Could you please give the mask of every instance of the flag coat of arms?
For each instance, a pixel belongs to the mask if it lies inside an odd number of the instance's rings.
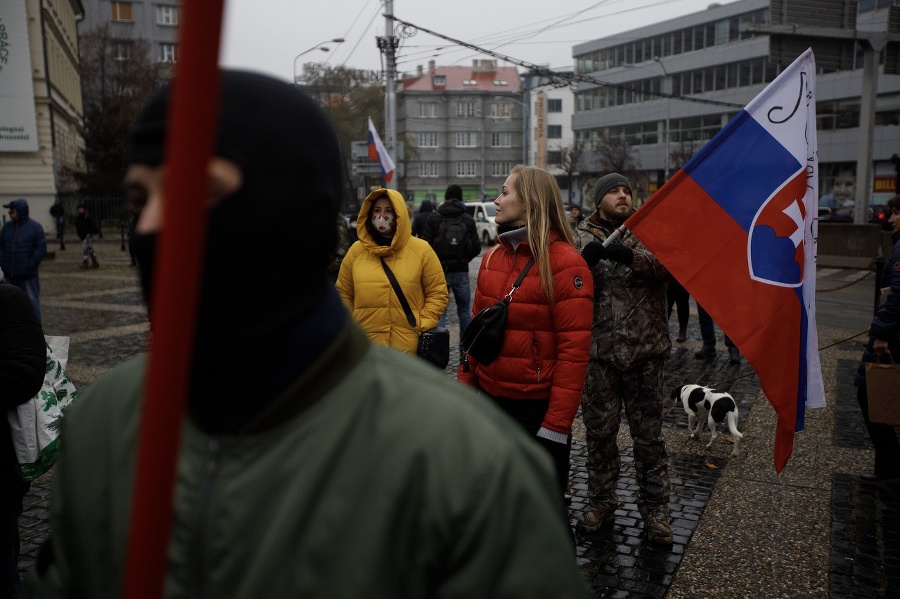
[[[391,182],[395,168],[394,162],[388,153],[370,117],[368,119],[368,157],[371,159],[377,159],[379,160],[383,176],[386,182]]]
[[[824,407],[824,392],[819,361],[814,302],[817,224],[818,172],[815,121],[815,61],[811,50],[807,50],[741,111],[625,223],[658,258],[735,343],[758,374],[763,391],[778,414],[774,459],[776,472],[781,472],[792,452],[795,431],[803,430],[806,407]]]

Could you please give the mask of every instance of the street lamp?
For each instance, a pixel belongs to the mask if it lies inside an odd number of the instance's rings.
[[[670,115],[672,90],[671,79],[665,66],[659,56],[653,56],[652,60],[658,63],[662,70],[665,77],[664,82],[668,80],[669,84],[666,100],[666,113],[665,134],[666,138],[665,149],[665,163],[664,178],[666,182],[669,178],[670,166],[670,143],[671,139],[670,130]],[[660,91],[663,91],[663,86],[661,83]]]
[[[298,79],[297,72],[297,59],[304,55],[317,50],[325,52],[331,51],[331,48],[324,45],[330,43],[339,44],[345,42],[344,38],[333,38],[333,39],[320,42],[295,56],[293,66],[293,81],[296,85]]]

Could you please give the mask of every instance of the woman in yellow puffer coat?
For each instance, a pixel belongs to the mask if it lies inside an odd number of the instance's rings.
[[[343,300],[355,319],[373,341],[415,354],[418,343],[418,332],[411,326],[382,266],[382,258],[398,281],[414,315],[418,329],[424,331],[436,326],[448,302],[447,286],[439,259],[428,243],[412,236],[408,210],[401,194],[395,190],[377,189],[369,194],[362,204],[357,221],[358,240],[350,248],[342,261],[336,286]]]

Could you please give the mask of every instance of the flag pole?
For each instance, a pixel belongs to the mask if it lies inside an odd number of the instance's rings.
[[[629,230],[623,223],[611,233],[602,243],[603,247],[607,247],[611,244],[617,242],[619,238],[625,234]]]
[[[141,411],[130,522],[122,596],[131,599],[157,599],[163,596],[172,519],[176,469],[190,369],[206,234],[206,207],[204,201],[208,194],[208,161],[213,152],[220,94],[218,56],[224,0],[199,0],[182,3],[183,16],[178,59],[170,99],[164,159],[166,166],[162,228],[156,252],[154,279],[157,283],[152,291],[152,350],[149,355]]]

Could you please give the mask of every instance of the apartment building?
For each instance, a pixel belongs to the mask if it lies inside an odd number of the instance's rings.
[[[81,0],[1,0],[0,5],[0,26],[4,35],[0,66],[0,204],[22,196],[28,200],[31,216],[48,230],[53,230],[49,210],[58,194],[76,190],[71,173],[82,167],[84,143],[81,133],[83,119],[76,20],[85,13]]]
[[[437,66],[430,60],[427,71],[419,67],[415,75],[406,77],[398,94],[397,124],[398,138],[405,142],[405,175],[399,182],[398,189],[417,206],[425,199],[441,202],[447,185],[455,182],[463,188],[464,200],[495,198],[512,167],[522,161],[524,146],[521,85],[516,67],[498,66],[495,60],[478,59],[470,66]]]
[[[145,40],[149,42],[148,50],[152,61],[170,64],[176,63],[178,59],[178,29],[180,13],[180,0],[141,0],[129,1],[107,0],[82,0],[85,10],[84,18],[79,24],[78,30],[81,35],[105,24],[109,25],[109,33],[112,38],[121,41],[116,47],[120,59],[129,59],[134,48],[130,42],[134,40]]]
[[[774,22],[783,23],[790,10],[804,9],[802,0],[791,7],[781,0],[740,0],[723,5],[711,4],[708,9],[660,23],[615,34],[572,47],[576,72],[594,81],[577,83],[573,123],[576,139],[592,145],[603,136],[624,138],[631,146],[640,170],[639,192],[645,199],[781,72],[783,65],[770,59],[770,36],[758,29]],[[818,66],[816,107],[820,174],[819,189],[826,204],[855,184],[856,164],[860,139],[861,90],[863,86],[863,51],[852,43],[838,48],[838,55],[826,57],[840,63],[838,68]],[[882,64],[879,68],[872,145],[872,177],[860,184],[870,186],[875,204],[897,193],[895,168],[900,144],[900,77]],[[898,0],[870,0],[859,2],[810,2],[803,13],[805,23],[851,31],[893,31],[897,28]],[[587,160],[597,169],[595,153]],[[794,59],[785,55],[785,64]]]

